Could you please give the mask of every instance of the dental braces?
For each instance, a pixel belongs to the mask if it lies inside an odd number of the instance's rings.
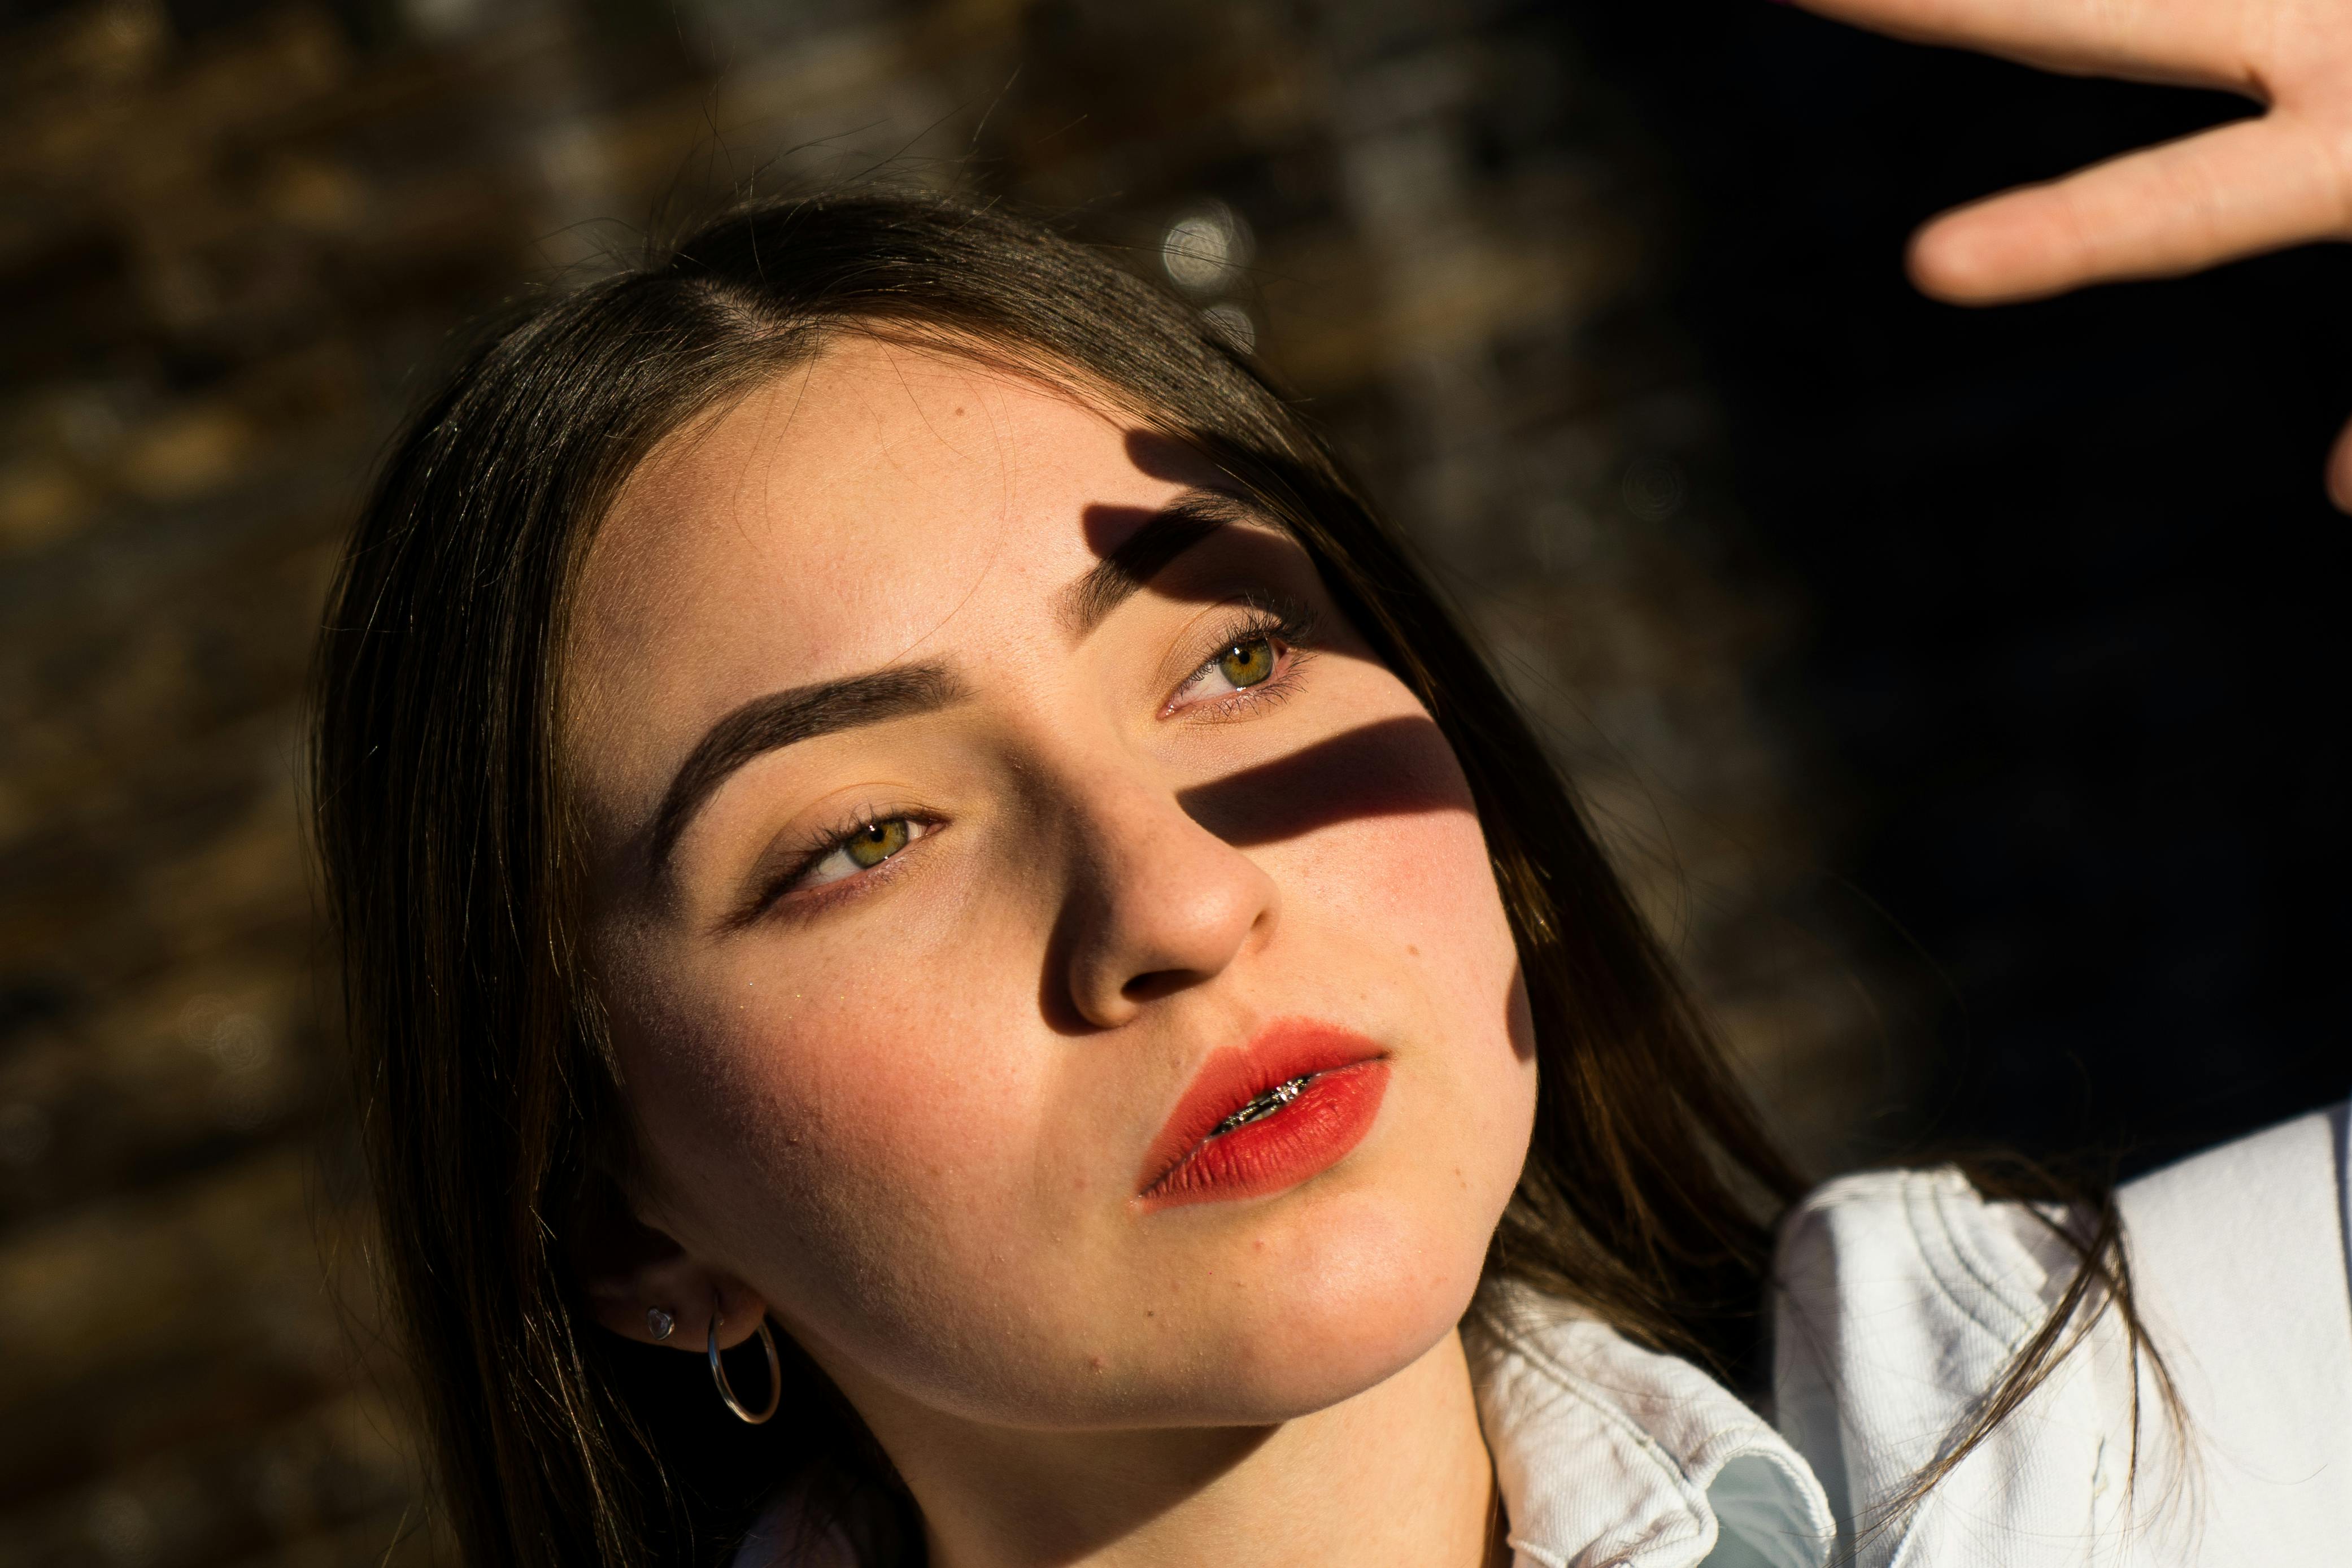
[[[1309,1074],[1286,1081],[1251,1100],[1218,1124],[1210,1134],[1211,1138],[1218,1137],[1274,1114],[1296,1100],[1315,1075]]]

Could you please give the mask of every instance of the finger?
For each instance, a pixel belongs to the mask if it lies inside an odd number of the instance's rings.
[[[2328,457],[2326,479],[2329,499],[2339,510],[2352,514],[2352,424],[2347,424],[2336,437]]]
[[[2260,28],[2252,0],[1798,0],[1807,10],[1910,41],[1964,47],[2053,70],[2221,88],[2261,96],[2253,65],[2276,32],[2277,4],[2265,5]]]
[[[1908,262],[1916,283],[1928,294],[1957,303],[1987,304],[2038,298],[2095,281],[2178,276],[2241,256],[2352,232],[2352,132],[2276,111],[2104,163],[2049,184],[2021,187],[1949,212],[1927,223],[1914,237]]]

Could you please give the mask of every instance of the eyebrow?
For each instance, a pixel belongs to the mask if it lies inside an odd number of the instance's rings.
[[[650,860],[656,877],[664,871],[677,842],[698,810],[729,776],[752,760],[777,749],[838,731],[943,709],[963,700],[965,689],[944,666],[928,665],[882,670],[767,694],[744,702],[711,725],[676,773],[655,817],[649,839]]]
[[[1060,592],[1060,616],[1074,637],[1083,638],[1122,603],[1147,585],[1157,574],[1203,540],[1230,525],[1258,521],[1258,512],[1240,498],[1220,491],[1198,489],[1186,491],[1150,516],[1076,581]]]

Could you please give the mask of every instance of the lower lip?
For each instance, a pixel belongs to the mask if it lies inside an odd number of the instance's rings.
[[[1149,1208],[1264,1197],[1294,1187],[1338,1163],[1365,1137],[1376,1118],[1389,1080],[1389,1062],[1376,1058],[1314,1075],[1288,1104],[1274,1113],[1204,1142],[1139,1195]]]

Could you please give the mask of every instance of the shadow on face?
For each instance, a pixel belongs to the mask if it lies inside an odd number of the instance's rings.
[[[1443,812],[1472,815],[1450,747],[1434,721],[1423,715],[1381,720],[1305,746],[1293,752],[1177,792],[1174,803],[1192,822],[1235,850],[1278,845],[1354,821]],[[1100,918],[1091,904],[1074,903],[1065,909],[1047,947],[1040,991],[1042,1009],[1057,1031],[1073,1036],[1095,1028],[1070,1005],[1066,989],[1072,949],[1088,938],[1086,922]],[[1166,973],[1139,975],[1126,987],[1136,1000],[1157,1000],[1192,982],[1184,975]]]
[[[1445,810],[1467,811],[1451,750],[1434,721],[1425,717],[1400,717],[1373,722],[1307,746],[1277,759],[1178,793],[1176,799],[1189,816],[1229,844],[1244,848],[1275,844],[1350,820]]]

